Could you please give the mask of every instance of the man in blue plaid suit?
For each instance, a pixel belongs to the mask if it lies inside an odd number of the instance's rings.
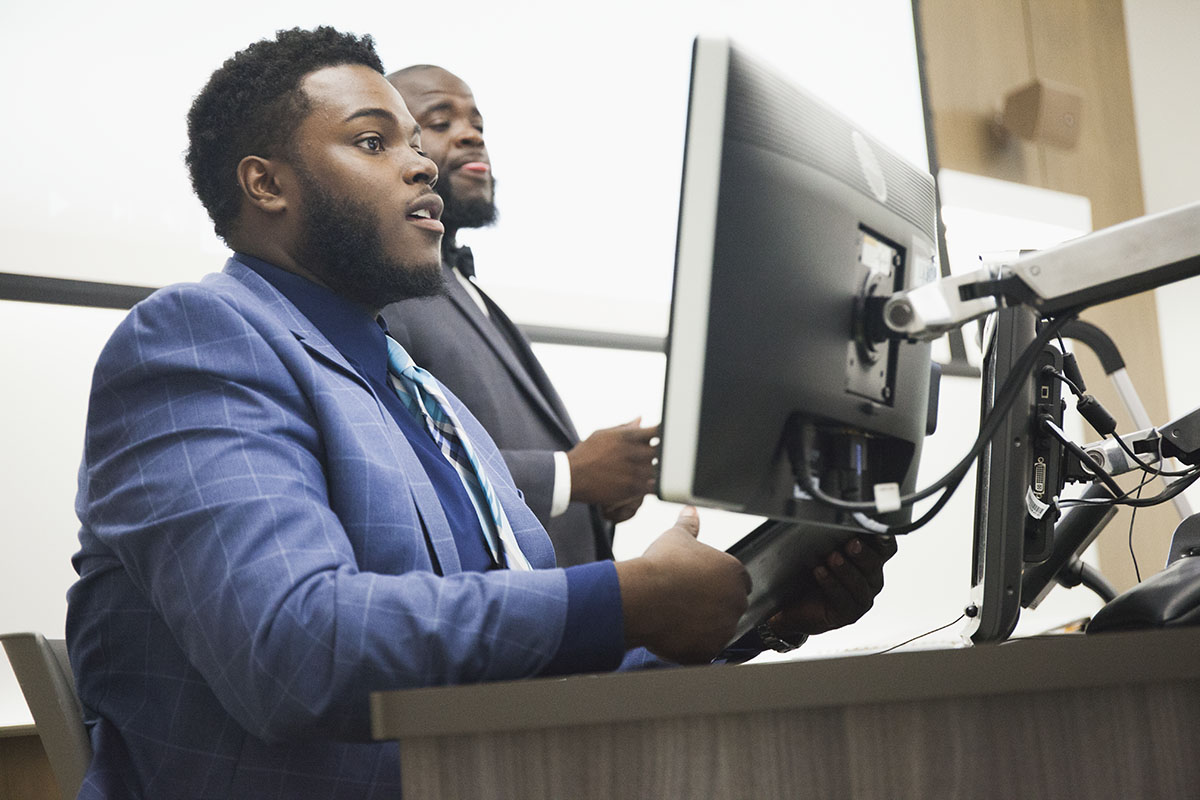
[[[701,664],[719,654],[746,605],[747,577],[736,559],[696,542],[698,522],[690,509],[638,559],[555,568],[550,540],[520,496],[494,444],[466,408],[428,376],[416,391],[469,459],[452,465],[395,380],[411,367],[377,320],[384,303],[439,290],[442,202],[432,190],[437,168],[420,150],[419,128],[384,74],[370,40],[322,28],[282,32],[229,58],[197,97],[189,115],[188,163],[196,191],[234,255],[218,275],[161,290],[133,309],[108,342],[94,372],[77,506],[81,547],[73,562],[81,577],[69,592],[68,645],[95,753],[81,798],[361,798],[398,796],[400,767],[396,745],[369,741],[368,695],[375,690],[606,670],[654,660]],[[774,619],[782,636],[816,632],[857,619],[880,590],[886,552],[849,546],[819,569],[814,589]]]

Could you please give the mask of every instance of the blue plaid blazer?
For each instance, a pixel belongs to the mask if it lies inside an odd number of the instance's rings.
[[[497,482],[496,490],[535,572],[463,573],[439,502],[413,451],[369,385],[279,292],[250,269],[230,260],[222,273],[159,291],[133,309],[108,342],[95,368],[77,505],[81,548],[73,561],[80,578],[69,592],[67,640],[96,755],[80,797],[213,798],[395,798],[400,793],[397,746],[369,741],[368,696],[374,690],[535,676],[557,651],[566,616],[567,582],[544,531],[523,502],[492,440],[451,394],[450,399]]]

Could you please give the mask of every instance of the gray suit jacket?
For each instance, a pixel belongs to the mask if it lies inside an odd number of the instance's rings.
[[[563,515],[550,518],[554,471],[553,452],[570,450],[580,439],[560,398],[523,335],[502,310],[482,292],[491,316],[485,316],[448,266],[444,267],[448,294],[441,297],[404,300],[382,311],[392,336],[404,346],[416,363],[429,371],[461,399],[494,439],[528,505],[546,528],[554,545],[558,566],[567,566],[611,557],[612,526],[603,521],[597,509],[574,501]]]

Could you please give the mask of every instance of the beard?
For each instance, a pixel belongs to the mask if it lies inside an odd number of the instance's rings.
[[[337,294],[370,309],[376,309],[406,298],[437,296],[445,292],[444,276],[436,256],[428,264],[412,263],[394,258],[387,253],[383,243],[379,216],[366,204],[347,197],[333,196],[302,164],[294,163],[304,198],[300,253],[306,266]]]
[[[493,175],[491,197],[486,199],[478,197],[462,198],[454,193],[450,180],[440,181],[435,185],[435,189],[445,202],[442,220],[449,229],[455,230],[487,227],[497,221],[498,213],[494,202],[496,183]]]

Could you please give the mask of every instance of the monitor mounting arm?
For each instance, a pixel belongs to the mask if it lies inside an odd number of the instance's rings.
[[[1200,202],[1132,220],[1042,250],[1024,253],[1007,263],[984,266],[974,272],[950,276],[891,296],[881,303],[872,304],[882,314],[882,325],[870,325],[872,329],[893,338],[929,341],[1003,306],[1026,305],[1048,317],[1080,310],[1200,274]]]

